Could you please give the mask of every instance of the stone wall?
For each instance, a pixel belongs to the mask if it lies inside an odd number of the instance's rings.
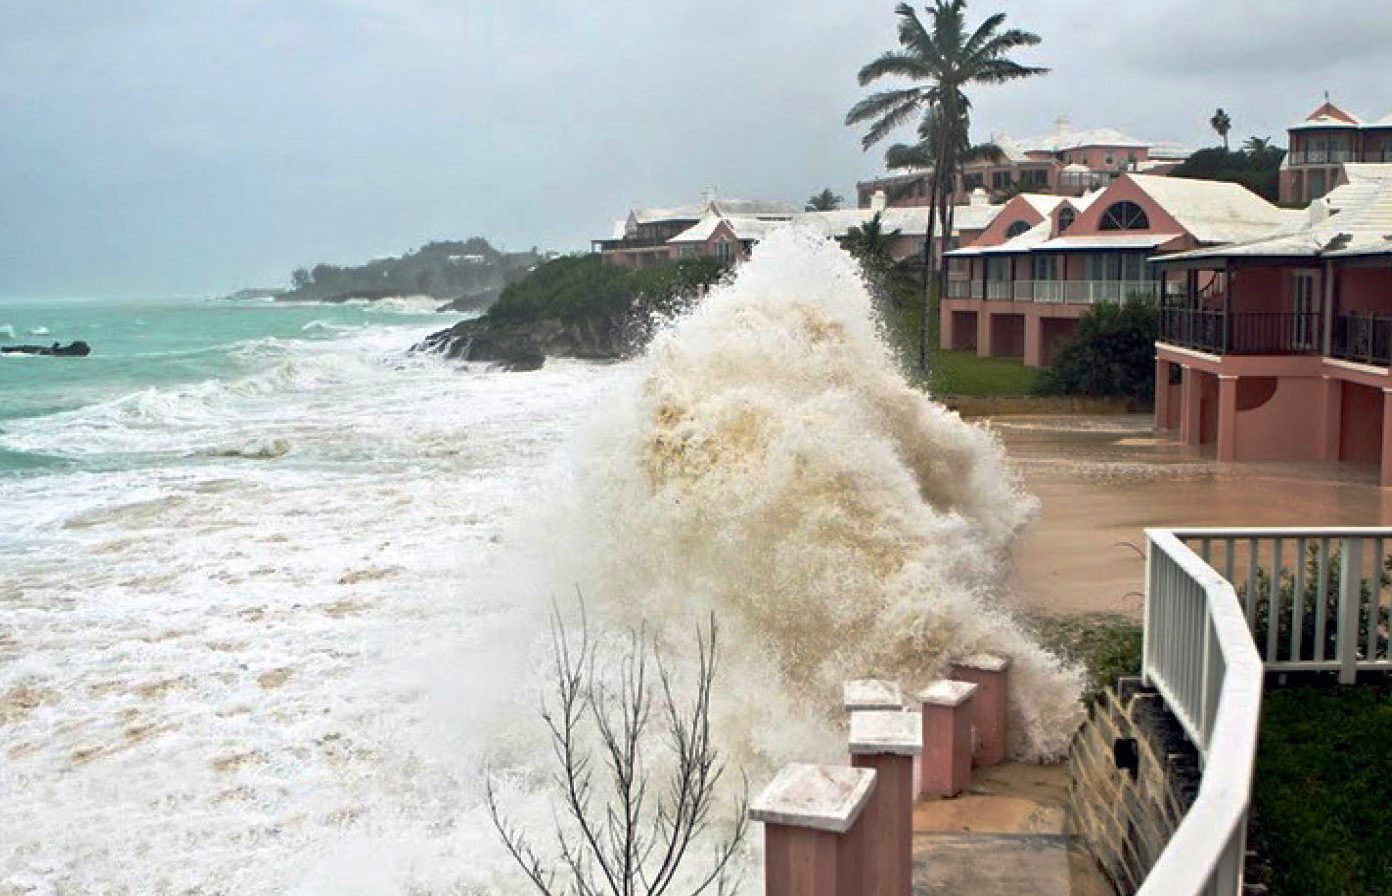
[[[1140,689],[1137,680],[1122,679],[1117,690],[1109,689],[1091,710],[1089,719],[1074,738],[1069,754],[1071,827],[1118,891],[1126,896],[1136,892],[1195,798],[1199,780],[1198,756],[1158,694]]]

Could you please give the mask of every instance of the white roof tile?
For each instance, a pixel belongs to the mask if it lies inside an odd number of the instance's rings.
[[[1290,223],[1291,215],[1239,184],[1234,183],[1131,173],[1130,178],[1191,235],[1201,243],[1225,243],[1264,236],[1276,228]]]

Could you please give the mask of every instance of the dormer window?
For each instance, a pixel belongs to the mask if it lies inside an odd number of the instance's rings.
[[[1099,229],[1103,231],[1123,231],[1148,230],[1150,225],[1146,214],[1140,206],[1130,201],[1120,201],[1109,206],[1104,212],[1100,220]]]
[[[1005,235],[1006,239],[1012,239],[1026,232],[1030,229],[1030,224],[1024,220],[1016,220],[1010,224],[1006,230]]]
[[[1062,234],[1070,228],[1076,219],[1076,212],[1070,207],[1065,207],[1060,210],[1058,218],[1058,233]]]

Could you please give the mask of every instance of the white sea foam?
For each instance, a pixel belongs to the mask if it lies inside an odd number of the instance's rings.
[[[0,325],[0,337],[11,339],[16,338],[16,332],[12,324]]]
[[[39,326],[28,329],[28,333],[31,335],[40,336],[50,335],[49,329],[44,326]]]

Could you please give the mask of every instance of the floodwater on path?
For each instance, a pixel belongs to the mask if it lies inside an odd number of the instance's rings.
[[[1369,465],[1339,464],[1218,463],[1209,447],[1202,451],[1181,446],[1175,440],[1155,437],[1150,415],[1116,416],[1008,416],[989,420],[1024,476],[1026,486],[1041,502],[1040,516],[1014,544],[1016,590],[1021,601],[1032,607],[1059,612],[1110,611],[1140,616],[1145,527],[1381,525],[1392,521],[1392,491],[1378,488],[1376,470]]]

